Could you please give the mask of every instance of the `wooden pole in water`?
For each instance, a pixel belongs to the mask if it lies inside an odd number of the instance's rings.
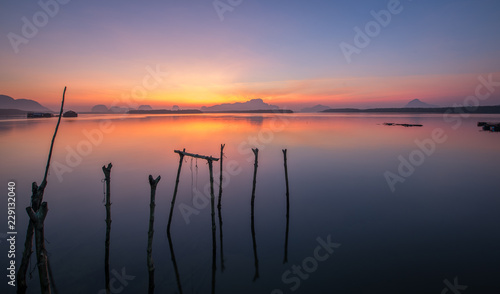
[[[183,151],[178,150],[174,150],[174,152],[180,155],[180,161],[175,184],[174,193],[172,200],[167,229],[167,236],[169,240],[170,248],[178,285],[179,290],[182,294],[182,292],[179,275],[176,262],[171,239],[170,234],[170,229],[172,218],[178,187],[180,174],[184,156],[203,159],[207,160],[209,167],[210,174],[211,202],[212,233],[212,243],[213,247],[212,252],[213,259],[212,264],[212,294],[215,290],[216,250],[216,241],[215,208],[214,182],[213,171],[213,161],[218,161],[219,159],[211,156],[207,156],[196,154],[186,152],[184,148]]]
[[[223,178],[223,158],[224,154],[223,152],[225,145],[226,144],[221,144],[220,159],[220,170],[219,189],[219,196],[218,203],[217,207],[220,208],[221,206],[222,190],[223,190],[222,186]]]
[[[254,204],[255,196],[256,184],[256,180],[258,164],[258,152],[259,150],[260,149],[256,148],[252,150],[255,156],[254,168],[253,183],[252,193],[251,204],[251,225],[252,239],[254,255],[255,270],[255,274],[253,280],[254,281],[258,279],[259,277],[259,265],[257,253],[257,249],[255,232],[254,215]]]
[[[282,151],[284,156],[284,168],[285,172],[286,190],[286,227],[284,253],[284,258],[283,263],[287,263],[288,261],[288,246],[289,226],[289,184],[288,180],[287,163],[287,149],[283,149]]]
[[[105,176],[106,190],[106,205],[105,203],[106,211],[106,227],[105,250],[105,281],[106,293],[109,294],[111,293],[110,288],[110,274],[109,261],[110,241],[111,219],[111,212],[110,208],[111,204],[110,199],[110,176],[112,165],[110,162],[107,167],[103,165],[102,169]]]
[[[213,160],[211,159],[207,159],[209,167],[210,181],[211,203],[211,209],[212,231],[212,292],[210,293],[215,293],[215,282],[216,262],[216,234],[215,211],[215,201],[214,188],[213,165]]]
[[[148,293],[153,294],[155,286],[154,279],[154,274],[155,268],[152,256],[152,250],[154,231],[154,221],[155,201],[155,197],[157,185],[161,178],[159,175],[155,180],[152,175],[149,175],[149,182],[151,190],[150,199],[150,215],[148,235],[147,256],[147,262],[149,277],[149,282]]]
[[[225,145],[226,144],[221,144],[220,161],[220,171],[219,192],[219,196],[217,208],[218,208],[219,225],[220,231],[220,242],[221,262],[221,271],[224,272],[225,268],[224,262],[223,251],[223,232],[222,228],[223,224],[221,210],[222,187],[223,177],[223,158],[224,154],[223,152]]]
[[[170,231],[170,230],[172,219],[175,203],[177,193],[178,189],[179,180],[182,166],[183,162],[183,159],[185,155],[184,153],[185,149],[181,152],[180,150],[179,152],[175,151],[174,152],[178,153],[180,157],[179,162],[179,164],[176,178],[176,182],[174,190],[174,193],[172,198],[170,210],[168,223],[167,228],[167,233],[171,232]]]
[[[48,211],[47,202],[43,202],[36,213],[31,207],[27,207],[26,210],[30,218],[34,225],[35,233],[36,244],[37,264],[42,294],[51,294],[47,262],[48,264],[47,255],[44,243],[44,221],[46,217]]]
[[[47,184],[47,178],[55,140],[63,113],[66,89],[66,86],[63,92],[61,106],[59,116],[52,139],[43,179],[39,187],[36,182],[32,183],[31,208],[36,214],[43,200],[44,190]],[[18,294],[25,294],[27,289],[26,276],[33,246],[34,225],[31,219],[28,224],[22,259],[17,275],[17,282],[18,280],[17,291]]]
[[[180,279],[180,275],[178,269],[176,261],[175,254],[172,241],[170,232],[168,230],[167,233],[167,239],[168,239],[171,256],[172,263],[174,268],[174,272],[176,277],[177,287],[178,285],[179,294],[181,294],[183,293]]]

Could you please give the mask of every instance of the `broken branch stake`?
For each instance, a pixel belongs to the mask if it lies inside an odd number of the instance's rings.
[[[148,234],[147,257],[147,262],[149,277],[149,282],[148,293],[153,294],[155,286],[154,279],[154,273],[155,269],[153,260],[152,255],[152,250],[154,231],[154,220],[155,202],[155,198],[157,185],[161,178],[159,175],[155,180],[152,175],[149,175],[149,182],[151,190],[150,199],[150,217]]]
[[[223,224],[221,210],[221,200],[222,196],[223,170],[223,158],[224,154],[223,152],[225,145],[226,144],[221,144],[220,161],[220,172],[219,191],[219,195],[217,208],[218,208],[219,227],[220,229],[220,243],[221,265],[221,271],[224,272],[225,268],[224,262],[223,247],[223,233],[222,228]]]
[[[287,163],[287,149],[283,149],[282,151],[284,156],[284,168],[285,172],[286,192],[286,226],[285,239],[284,252],[284,256],[283,263],[287,263],[288,261],[288,246],[289,226],[289,205],[290,207],[289,198],[289,184],[288,180]]]
[[[178,153],[180,157],[179,160],[179,164],[176,178],[176,182],[174,190],[174,193],[172,198],[170,210],[168,223],[167,228],[167,233],[170,233],[170,230],[172,219],[175,203],[177,193],[178,189],[179,180],[184,156],[185,156],[184,151],[174,151],[174,152]]]
[[[63,93],[60,111],[58,121],[52,139],[48,157],[45,170],[44,176],[40,186],[38,186],[36,182],[32,182],[32,186],[31,207],[36,214],[43,200],[44,190],[47,184],[47,177],[48,173],[55,140],[57,134],[61,119],[64,107],[65,96],[66,90],[65,86]],[[31,220],[29,220],[26,236],[24,249],[22,258],[17,275],[18,286],[17,287],[17,294],[25,294],[27,289],[26,276],[28,268],[30,258],[32,253],[34,229],[34,226]]]
[[[106,228],[105,251],[105,279],[106,293],[109,294],[111,293],[110,288],[110,280],[109,257],[110,242],[111,218],[111,213],[110,208],[111,204],[110,199],[110,176],[112,165],[110,162],[107,167],[103,165],[102,169],[105,175],[106,191],[106,205],[105,203],[106,211]]]
[[[251,202],[251,227],[252,239],[254,255],[255,270],[255,274],[253,280],[254,281],[256,281],[259,277],[259,264],[257,252],[256,237],[255,233],[254,214],[254,204],[255,196],[256,184],[256,180],[258,164],[258,152],[259,150],[260,149],[256,148],[252,150],[255,156],[254,170],[253,181],[252,195]]]
[[[37,265],[41,288],[41,294],[51,294],[50,286],[47,262],[47,256],[44,243],[44,221],[46,217],[48,210],[47,202],[43,202],[37,212],[33,211],[32,207],[27,207],[26,210],[30,218],[31,222],[33,222],[35,231],[37,261]]]

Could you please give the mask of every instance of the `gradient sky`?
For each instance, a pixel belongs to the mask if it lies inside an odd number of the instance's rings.
[[[0,1],[0,93],[14,97],[34,99],[46,106],[56,109],[64,86],[68,86],[68,107],[87,109],[96,104],[110,105],[115,101],[124,106],[149,104],[156,108],[170,108],[174,103],[184,108],[206,106],[226,102],[240,102],[259,97],[266,102],[295,110],[320,103],[333,107],[369,107],[402,106],[412,99],[418,98],[426,102],[443,106],[463,102],[466,96],[474,94],[478,76],[492,74],[495,80],[500,81],[500,1],[494,0],[408,0],[400,1],[402,11],[391,19],[359,54],[353,54],[351,64],[346,61],[339,45],[344,42],[354,45],[355,26],[363,28],[374,18],[369,12],[386,9],[390,0],[314,0],[304,1],[266,0],[244,0],[220,19],[211,0],[178,0],[148,1],[106,0],[70,1],[66,4],[59,4],[59,11],[25,44],[20,44],[16,54],[7,35],[12,32],[22,37],[23,16],[30,20],[42,9],[35,1]],[[161,69],[164,74],[161,83],[147,91],[145,100],[127,99],[148,74],[147,67]],[[500,104],[500,89],[485,101],[483,105]]]

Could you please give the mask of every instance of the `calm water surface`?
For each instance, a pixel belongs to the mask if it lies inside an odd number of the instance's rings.
[[[457,117],[445,121],[441,115],[347,115],[330,114],[264,115],[225,115],[138,116],[82,115],[78,118],[63,120],[57,137],[44,200],[48,202],[49,211],[45,224],[46,246],[59,293],[101,293],[104,286],[104,261],[105,213],[101,167],[111,162],[111,211],[112,215],[110,265],[117,273],[126,273],[129,279],[115,281],[116,293],[146,293],[148,282],[146,251],[149,216],[149,174],[162,177],[157,190],[153,256],[156,268],[156,293],[179,293],[166,232],[166,228],[179,160],[174,148],[219,158],[220,144],[226,144],[224,163],[225,176],[222,200],[224,272],[221,265],[220,228],[217,217],[216,293],[440,293],[457,279],[458,284],[468,288],[461,293],[500,293],[498,278],[500,274],[500,134],[480,131],[477,121],[500,121],[499,115],[477,115],[466,119]],[[206,161],[186,158],[183,164],[171,233],[183,293],[210,293],[212,284],[212,255],[211,212],[209,200],[209,173]],[[29,205],[32,181],[41,182],[56,119],[11,119],[0,121],[1,179],[6,191],[8,180],[15,180],[17,189],[17,260],[19,264],[28,217],[23,209]],[[251,228],[251,197],[254,165],[252,147],[260,148],[255,197],[255,236],[259,278],[253,281],[256,270]],[[282,150],[288,150],[288,172],[290,191],[288,246],[288,263],[284,263],[286,219],[285,179]],[[36,269],[29,283],[29,293],[40,293]],[[422,124],[422,127],[383,126],[384,122]],[[14,293],[6,284],[5,274],[1,293]],[[426,142],[426,153],[419,151],[416,141]],[[439,141],[431,143],[433,131],[439,133]],[[3,241],[0,245],[3,256],[9,250]],[[392,173],[392,189],[386,178],[387,172]],[[7,203],[4,196],[0,209],[6,211]],[[218,179],[219,162],[213,165]],[[336,243],[329,248],[320,247],[325,243]],[[37,262],[33,254],[31,268]]]

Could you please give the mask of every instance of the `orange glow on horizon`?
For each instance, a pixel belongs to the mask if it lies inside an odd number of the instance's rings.
[[[88,109],[97,104],[135,108],[147,104],[156,109],[170,109],[174,104],[184,109],[198,109],[203,106],[211,106],[216,104],[242,102],[257,98],[263,99],[266,103],[289,109],[300,106],[321,104],[336,108],[349,107],[402,107],[409,101],[417,98],[431,104],[443,105],[452,99],[458,101],[472,94],[478,82],[478,74],[375,77],[332,78],[265,82],[243,83],[234,82],[227,76],[220,74],[212,74],[204,80],[201,74],[194,76],[174,76],[165,78],[165,82],[150,91],[134,92],[138,85],[117,80],[108,80],[92,83],[84,81],[68,86],[66,107],[84,107]],[[3,89],[5,94],[17,99],[22,98],[33,99],[50,108],[57,109],[63,89],[45,86],[44,92],[33,93],[31,88]]]

